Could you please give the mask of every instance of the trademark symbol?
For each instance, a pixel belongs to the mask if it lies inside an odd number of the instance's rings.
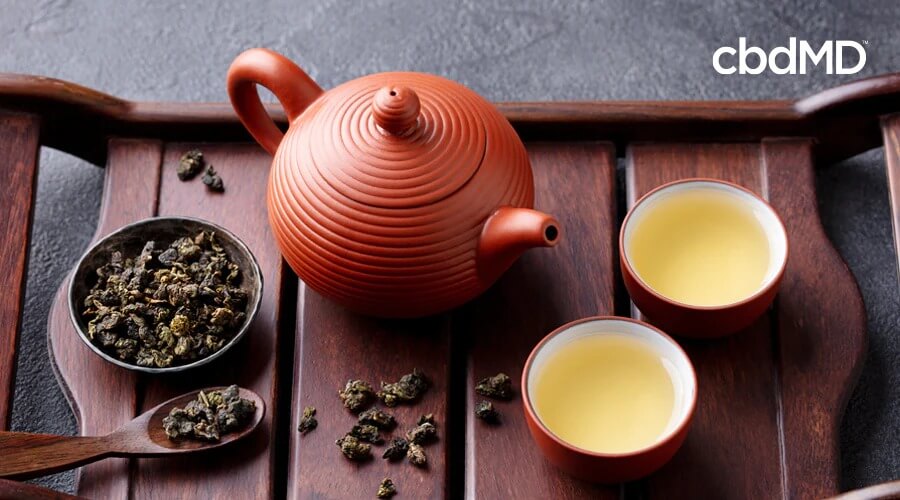
[[[869,41],[867,40],[862,40],[862,43],[866,45],[870,44],[869,43]]]

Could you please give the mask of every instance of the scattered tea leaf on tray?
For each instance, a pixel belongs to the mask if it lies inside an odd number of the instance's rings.
[[[82,316],[88,325],[87,334],[92,343],[119,360],[144,367],[163,368],[191,363],[215,353],[231,340],[243,324],[249,294],[240,288],[241,274],[238,266],[218,243],[214,232],[201,231],[192,236],[180,237],[164,249],[157,248],[157,241],[147,241],[139,255],[127,258],[118,251],[111,252],[110,260],[95,270],[97,280],[85,299]]]
[[[431,421],[424,421],[420,418],[420,423],[415,427],[406,433],[406,439],[411,443],[420,444],[424,444],[436,438],[437,434],[437,430],[435,424]]]
[[[366,424],[357,424],[352,427],[349,433],[351,435],[362,441],[374,444],[381,444],[383,440],[379,432],[379,430],[377,426]]]
[[[421,445],[414,443],[410,443],[407,452],[407,458],[410,463],[418,467],[425,467],[427,464],[427,458],[424,449]]]
[[[482,400],[476,405],[475,412],[476,417],[490,423],[499,423],[499,413],[494,408],[492,403],[488,401]]]
[[[177,169],[177,176],[182,181],[186,181],[195,177],[202,169],[204,165],[203,153],[195,149],[187,152],[181,157]]]
[[[223,192],[225,188],[224,189],[224,184],[221,178],[215,170],[212,165],[208,165],[202,179],[203,184],[207,186],[208,190],[216,192]]]
[[[433,413],[429,413],[421,416],[420,417],[417,422],[417,425],[422,425],[426,423],[429,423],[433,425],[437,425],[436,424]]]
[[[391,479],[389,478],[384,478],[381,482],[379,486],[376,494],[377,498],[384,499],[390,498],[394,496],[397,492],[397,491]]]
[[[504,373],[498,373],[497,375],[485,378],[478,382],[475,389],[477,393],[483,396],[503,400],[510,400],[513,394],[512,389],[512,383],[510,377]]]
[[[303,435],[304,435],[313,430],[317,427],[318,423],[315,417],[316,411],[315,407],[308,406],[303,409],[302,416],[297,430]]]
[[[371,408],[359,414],[358,421],[361,424],[366,424],[373,425],[384,430],[389,430],[396,426],[396,421],[393,416],[377,408]]]
[[[346,383],[344,388],[339,391],[339,396],[345,407],[353,413],[357,413],[364,409],[373,401],[375,393],[369,384],[361,380],[355,379],[351,379]]]
[[[429,386],[429,381],[424,375],[415,368],[412,373],[407,374],[401,377],[400,381],[393,383],[381,382],[381,389],[377,394],[378,398],[388,407],[393,407],[402,402],[411,402],[417,399]]]
[[[339,446],[341,453],[348,459],[356,461],[362,461],[371,457],[371,445],[362,442],[354,436],[347,434],[335,442],[337,446]]]
[[[183,439],[195,439],[209,441],[219,441],[221,435],[237,431],[251,420],[256,411],[255,401],[241,398],[237,385],[232,385],[221,391],[199,392],[197,398],[188,402],[183,408],[176,407],[171,409],[168,416],[163,418],[162,425],[167,436],[172,440]]]
[[[409,447],[409,443],[406,439],[400,438],[392,438],[382,455],[382,458],[391,461],[396,461],[406,456]]]

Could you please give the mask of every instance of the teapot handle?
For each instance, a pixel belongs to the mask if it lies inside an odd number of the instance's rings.
[[[257,92],[256,85],[261,85],[271,91],[277,98],[286,112],[289,122],[293,122],[323,91],[302,69],[282,55],[268,49],[254,48],[241,53],[230,66],[227,76],[228,93],[233,107],[243,124],[255,139],[265,150],[274,155],[284,135],[266,111]]]

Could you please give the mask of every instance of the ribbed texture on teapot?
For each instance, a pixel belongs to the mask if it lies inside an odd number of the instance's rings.
[[[316,171],[331,185],[346,197],[365,204],[384,207],[411,207],[432,203],[452,193],[464,185],[481,165],[487,141],[480,97],[456,83],[439,77],[414,73],[383,73],[352,81],[331,90],[317,103],[316,110],[302,126],[292,154],[302,155],[302,168]],[[391,89],[402,91],[404,95],[390,96]]]
[[[500,206],[533,207],[533,179],[525,150],[509,123],[493,108],[468,89],[447,80],[426,76],[456,87],[443,91],[432,82],[421,85],[416,75],[391,73],[390,78],[356,86],[351,93],[330,101],[332,90],[303,113],[313,120],[291,126],[275,158],[269,185],[269,212],[273,230],[286,260],[307,285],[334,300],[363,313],[389,317],[422,316],[455,307],[484,291],[491,283],[478,273],[476,250],[483,223]],[[372,96],[382,87],[401,85],[414,89],[421,102],[420,116],[412,133],[398,136],[379,130],[373,116]],[[482,107],[476,114],[461,108],[438,108],[434,102],[469,102]],[[354,161],[338,166],[338,158],[321,156],[330,148],[340,148]],[[324,129],[319,120],[334,120],[337,113],[345,113],[340,130]],[[409,145],[427,145],[422,155],[411,155]],[[381,163],[373,166],[370,158],[373,154]],[[326,148],[315,140],[330,140]],[[440,144],[434,134],[442,133]]]

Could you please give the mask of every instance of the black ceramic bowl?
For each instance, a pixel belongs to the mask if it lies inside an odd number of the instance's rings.
[[[105,237],[90,248],[81,258],[77,264],[69,284],[68,293],[69,315],[82,341],[96,354],[111,363],[127,369],[148,373],[165,373],[180,372],[206,364],[221,356],[244,336],[257,313],[262,295],[262,276],[257,261],[246,245],[228,230],[206,221],[185,217],[158,217],[145,219],[125,226]],[[125,256],[137,256],[147,240],[154,240],[163,245],[167,245],[178,238],[195,234],[202,230],[215,232],[217,242],[224,248],[230,259],[238,265],[242,276],[241,287],[248,292],[246,320],[230,341],[215,353],[191,363],[163,368],[144,367],[122,361],[110,355],[91,342],[87,334],[87,324],[82,317],[81,310],[85,298],[96,281],[95,270],[108,261],[111,253],[118,250]]]

